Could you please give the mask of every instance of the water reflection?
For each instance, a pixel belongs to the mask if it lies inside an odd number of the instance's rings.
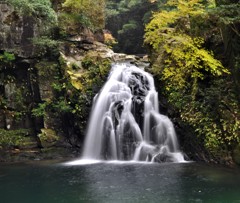
[[[17,202],[28,203],[55,203],[65,202],[67,203],[88,202],[164,202],[240,202],[240,190],[239,186],[240,182],[240,171],[232,169],[218,168],[200,165],[194,163],[180,164],[151,164],[151,165],[131,163],[117,164],[98,163],[91,165],[77,165],[73,166],[59,165],[20,165],[0,166],[0,198],[2,203],[13,203]]]

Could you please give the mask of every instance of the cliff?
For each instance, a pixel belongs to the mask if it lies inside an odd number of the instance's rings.
[[[54,158],[68,157],[74,156],[80,152],[85,129],[92,99],[95,94],[100,88],[106,77],[111,64],[111,59],[113,52],[105,45],[96,41],[102,38],[100,34],[94,35],[92,31],[87,28],[82,27],[80,34],[70,35],[57,41],[51,40],[47,41],[47,45],[39,45],[42,39],[41,26],[41,19],[33,15],[29,16],[25,16],[15,11],[13,7],[5,3],[0,3],[0,117],[0,161],[17,161],[33,159]],[[55,46],[50,46],[50,42],[56,42]],[[101,66],[101,75],[98,74]],[[37,43],[32,42],[35,39]]]

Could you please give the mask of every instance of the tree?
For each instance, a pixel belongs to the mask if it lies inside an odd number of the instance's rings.
[[[216,156],[227,156],[228,152],[235,148],[240,141],[239,134],[240,125],[238,105],[236,98],[237,96],[233,90],[231,80],[229,81],[230,72],[220,61],[215,58],[213,52],[206,49],[207,40],[211,40],[209,36],[205,36],[201,29],[208,33],[208,29],[218,30],[212,33],[220,36],[220,32],[218,27],[216,27],[216,22],[212,22],[217,18],[211,18],[210,12],[214,9],[214,2],[206,0],[204,4],[199,0],[169,0],[162,11],[155,13],[150,23],[146,26],[145,43],[151,49],[153,62],[152,71],[158,78],[163,86],[163,93],[167,97],[169,102],[179,114],[179,119],[191,127],[195,130],[196,138],[201,138],[206,148]]]
[[[122,52],[130,54],[136,54],[145,53],[145,50],[142,45],[143,45],[144,26],[149,20],[153,10],[157,9],[158,5],[155,1],[143,0],[107,0],[106,19],[106,29],[110,30],[115,38],[117,39],[118,43],[113,47],[115,52]]]
[[[223,40],[225,57],[224,58],[224,63],[229,67],[232,74],[235,85],[235,91],[238,93],[240,92],[240,5],[238,0],[217,0],[216,3],[217,3],[217,7],[211,12],[212,17],[216,18],[217,20],[218,25],[221,30],[221,32]],[[240,94],[238,94],[238,99],[239,103],[240,101]]]
[[[57,16],[54,10],[52,9],[50,0],[20,0],[22,1],[16,0],[6,0],[10,5],[14,6],[15,10],[18,12],[27,16],[34,16],[39,18],[43,20],[43,25],[57,24]]]
[[[79,20],[83,20],[82,21],[81,23],[85,24],[93,29],[97,30],[98,29],[103,29],[105,24],[105,4],[106,4],[105,0],[66,0],[63,5],[63,8],[67,13],[72,14],[74,15],[76,20],[77,16]]]

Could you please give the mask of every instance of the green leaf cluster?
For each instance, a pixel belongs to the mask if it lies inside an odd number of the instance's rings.
[[[35,47],[35,54],[39,57],[46,56],[56,58],[59,54],[59,41],[52,39],[50,38],[52,37],[44,36],[40,36],[42,37],[37,37],[32,39],[32,42]]]
[[[224,5],[220,5],[213,10],[210,11],[211,16],[212,15],[216,15],[218,18],[219,22],[220,22],[227,25],[232,25],[232,27],[235,23],[239,23],[240,19],[240,4],[238,3],[231,3],[233,4]]]
[[[18,12],[27,16],[35,16],[41,19],[43,19],[46,24],[56,24],[57,20],[57,16],[54,10],[52,9],[50,0],[20,0],[22,1],[16,0],[6,0],[10,5],[14,6],[15,10]]]
[[[4,51],[3,54],[0,54],[0,64],[1,62],[0,66],[0,70],[2,65],[4,67],[8,65],[9,65],[16,59],[14,54]]]
[[[130,20],[129,22],[123,25],[122,29],[118,31],[118,34],[123,34],[128,32],[132,32],[138,28],[138,23],[134,20]]]
[[[0,54],[0,62],[7,63],[9,63],[15,60],[15,55],[11,53],[4,51],[4,53],[2,54]]]

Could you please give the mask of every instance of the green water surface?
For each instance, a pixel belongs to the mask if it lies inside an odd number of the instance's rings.
[[[39,162],[24,164],[0,164],[0,203],[62,203],[95,202],[99,203],[114,202],[153,203],[178,202],[185,203],[189,202],[230,203],[235,203],[240,202],[240,170],[190,163],[151,164],[129,163],[100,163],[89,165],[79,165],[71,166],[62,164]]]

